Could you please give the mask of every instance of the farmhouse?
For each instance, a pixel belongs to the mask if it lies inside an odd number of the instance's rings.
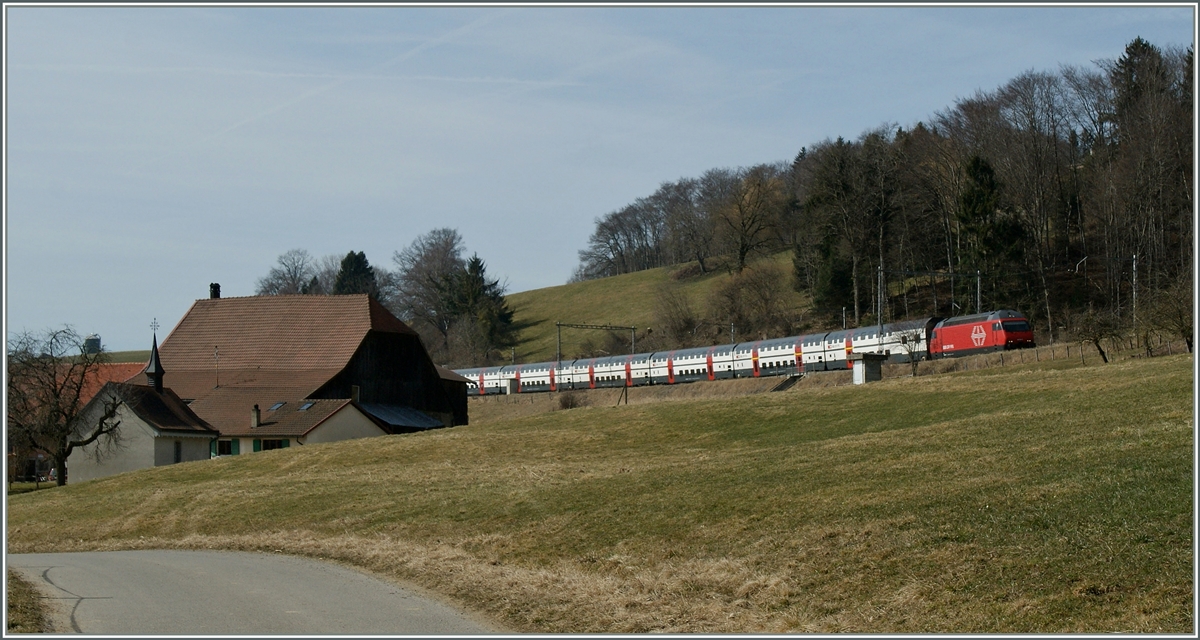
[[[188,408],[221,433],[210,452],[215,455],[231,455],[266,449],[377,435],[412,432],[467,423],[465,386],[433,364],[415,332],[368,295],[320,296],[303,295],[220,298],[214,286],[212,297],[196,301],[160,346],[161,367],[168,372],[170,388],[188,403]]]

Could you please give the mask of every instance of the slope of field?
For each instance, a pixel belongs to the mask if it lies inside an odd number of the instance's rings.
[[[656,304],[664,287],[676,288],[688,297],[697,313],[703,314],[708,295],[715,286],[728,281],[731,276],[723,270],[682,278],[675,277],[681,269],[696,269],[695,263],[655,269],[511,294],[506,297],[520,331],[517,362],[551,361],[555,358],[556,334],[555,322],[637,327],[641,336],[647,327],[653,328]],[[603,332],[563,329],[563,357],[572,357],[588,339],[600,344]],[[791,253],[785,252],[767,259],[783,268],[785,273],[791,274]],[[791,290],[790,280],[784,284],[789,307],[800,308],[805,298]],[[629,332],[623,332],[624,339],[628,342]]]
[[[108,361],[114,363],[118,363],[147,362],[150,354],[150,350],[135,350],[131,351],[123,351],[109,352],[109,357]]]
[[[139,548],[223,548],[301,554],[346,562],[397,580],[411,580],[491,616],[509,629],[542,632],[1191,632],[1193,625],[1193,360],[1189,354],[1083,366],[1064,360],[897,379],[862,386],[807,387],[740,397],[579,408],[425,433],[301,447],[170,466],[8,497],[9,552]]]

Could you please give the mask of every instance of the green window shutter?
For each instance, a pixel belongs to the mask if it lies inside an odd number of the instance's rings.
[[[260,439],[253,439],[253,452],[257,452],[261,451],[262,444]]]
[[[239,455],[240,451],[240,439],[235,438],[231,440],[231,455]]]
[[[282,442],[282,448],[288,448],[289,446],[289,439],[283,439]]]
[[[215,457],[217,454],[217,441],[218,440],[214,439],[210,441],[210,457]]]

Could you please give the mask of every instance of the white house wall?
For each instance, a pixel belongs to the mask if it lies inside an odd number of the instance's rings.
[[[92,455],[96,448],[96,443],[74,450],[67,460],[68,482],[71,483],[94,479],[153,466],[155,458],[155,444],[154,431],[125,405],[118,409],[118,418],[121,422],[121,431],[122,443],[120,449],[112,455],[97,463]]]
[[[211,436],[182,436],[166,433],[155,439],[154,446],[154,466],[174,464],[174,443],[177,441],[181,442],[181,462],[204,460],[210,459]]]
[[[358,410],[351,406],[347,406],[328,418],[305,436],[302,443],[309,444],[385,435],[384,431]]]

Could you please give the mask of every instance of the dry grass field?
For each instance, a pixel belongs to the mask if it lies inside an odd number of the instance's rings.
[[[41,596],[34,587],[22,578],[14,571],[8,569],[6,584],[7,601],[6,628],[8,633],[48,633],[54,631],[45,613],[46,609],[41,601]]]
[[[297,554],[340,561],[444,594],[518,632],[569,632],[1190,633],[1193,629],[1193,361],[1190,355],[1126,359],[1107,365],[1063,359],[890,379],[864,386],[807,383],[783,392],[640,401],[635,388],[629,405],[615,406],[615,390],[578,409],[473,414],[472,425],[428,433],[308,446],[164,467],[9,497],[9,552],[150,548],[221,548]]]

